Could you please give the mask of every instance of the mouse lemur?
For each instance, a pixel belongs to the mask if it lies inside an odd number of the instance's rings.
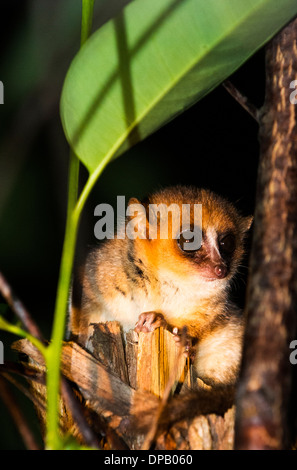
[[[176,186],[161,190],[148,197],[142,204],[146,212],[127,217],[123,231],[133,219],[133,228],[137,227],[137,237],[124,236],[107,240],[89,253],[86,262],[81,268],[73,289],[69,328],[73,337],[85,347],[93,323],[118,320],[125,330],[148,331],[165,324],[180,331],[185,325],[189,334],[197,343],[194,364],[198,375],[207,385],[218,386],[233,385],[236,381],[240,364],[244,323],[240,309],[229,300],[230,282],[236,273],[244,253],[244,238],[252,222],[252,217],[242,217],[232,204],[210,191],[191,187]],[[170,206],[168,221],[168,236],[163,238],[159,232],[162,216],[157,216],[157,235],[151,238],[147,236],[151,227],[150,207]],[[187,229],[180,224],[183,204],[190,208]],[[202,227],[198,217],[198,228],[193,207],[198,204],[202,205]],[[192,244],[195,231],[200,234],[199,242]],[[139,202],[134,199],[129,201],[130,206]]]

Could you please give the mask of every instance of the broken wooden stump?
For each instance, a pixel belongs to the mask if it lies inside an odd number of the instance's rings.
[[[93,325],[93,334],[88,341],[88,351],[73,341],[63,343],[61,363],[61,373],[68,380],[83,406],[89,426],[98,433],[98,445],[105,449],[140,449],[146,446],[161,450],[232,449],[234,437],[234,409],[232,405],[232,396],[226,397],[222,391],[215,392],[196,378],[192,368],[169,331],[159,328],[153,332],[137,335],[133,330],[124,335],[118,322],[109,322]],[[30,373],[30,381],[33,392],[38,399],[37,404],[39,416],[44,426],[46,402],[46,388],[44,384],[35,383],[33,378],[34,372],[39,374],[45,370],[43,358],[36,348],[27,340],[21,340],[14,343],[14,348],[28,357],[30,361],[24,366]],[[61,400],[60,415],[60,425],[62,433],[70,433],[83,443],[83,439],[66,403]]]

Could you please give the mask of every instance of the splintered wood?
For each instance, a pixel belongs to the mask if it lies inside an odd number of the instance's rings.
[[[185,383],[190,387],[190,372],[189,365],[185,357],[181,354],[180,347],[173,341],[171,333],[161,328],[159,328],[150,333],[140,333],[138,342],[137,365],[137,388],[148,391],[159,397],[162,397],[168,382],[172,380],[172,388],[175,389],[179,384],[182,385]]]
[[[213,391],[197,382],[188,361],[182,353],[182,348],[177,345],[169,331],[159,328],[153,332],[137,334],[133,331],[128,332],[124,338],[119,322],[108,322],[93,325],[93,333],[87,344],[88,351],[73,341],[65,342],[62,349],[61,372],[73,387],[80,404],[83,404],[84,413],[89,425],[98,436],[98,445],[104,449],[137,449],[149,447],[161,450],[177,449],[233,449],[234,411],[231,401],[227,399],[219,392],[212,395]],[[46,387],[44,386],[45,370],[43,358],[33,345],[27,339],[15,342],[13,348],[29,357],[28,362],[22,364],[30,385],[34,403],[41,421],[44,426],[46,403]],[[62,433],[70,433],[84,443],[79,427],[72,418],[72,413],[66,401],[62,397],[60,411],[60,424]],[[43,373],[43,380],[39,379]]]
[[[162,328],[158,328],[152,332],[138,334],[133,331],[127,332],[126,341],[123,341],[123,336],[119,322],[106,322],[108,323],[93,324],[94,332],[88,342],[88,349],[93,355],[97,359],[120,377],[122,381],[129,384],[134,388],[147,391],[161,398],[169,381],[172,381],[173,392],[178,385],[191,387],[191,378],[189,363],[181,352],[181,347],[176,344],[170,332]]]

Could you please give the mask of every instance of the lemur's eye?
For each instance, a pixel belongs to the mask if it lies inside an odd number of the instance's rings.
[[[199,236],[199,233],[192,230],[184,230],[184,231],[180,233],[178,240],[177,238],[177,243],[180,249],[188,253],[193,253],[197,251],[201,248],[201,236]]]
[[[220,239],[219,242],[220,251],[229,255],[230,255],[235,251],[236,245],[236,239],[234,235],[232,234],[227,234]]]

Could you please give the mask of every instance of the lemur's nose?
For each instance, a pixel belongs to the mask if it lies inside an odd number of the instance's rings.
[[[220,264],[221,265],[216,265],[214,269],[215,275],[220,279],[222,279],[226,277],[227,273],[227,269],[224,265]]]

